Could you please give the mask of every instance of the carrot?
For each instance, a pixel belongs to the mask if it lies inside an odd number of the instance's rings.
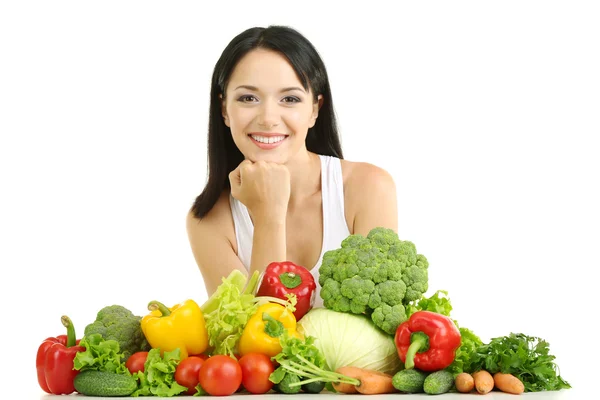
[[[339,383],[335,382],[331,384],[337,392],[349,394],[356,393],[358,392],[356,388],[357,386],[352,384],[346,383]],[[360,370],[355,367],[341,367],[336,370],[337,373],[350,377],[355,378],[358,372],[355,370]]]
[[[481,370],[472,374],[476,391],[481,394],[486,394],[493,390],[494,386],[494,379],[490,373],[485,370]]]
[[[506,393],[516,394],[520,394],[524,392],[524,385],[521,380],[512,374],[508,374],[496,372],[493,377],[495,385],[498,389]]]
[[[475,385],[473,375],[464,372],[459,374],[455,378],[455,386],[458,392],[464,393],[468,393],[473,390]]]
[[[333,384],[334,388],[339,392],[346,393],[377,394],[386,394],[398,392],[392,383],[392,375],[386,374],[378,371],[365,369],[356,367],[341,367],[336,370],[336,372],[358,380],[361,384],[357,385],[347,385],[355,387],[352,389],[343,385],[339,391],[337,384]],[[354,390],[352,391],[343,391],[345,390]]]
[[[347,383],[343,383],[333,382],[332,385],[336,391],[336,392],[348,394],[353,394],[358,392],[356,389],[356,385],[351,384]]]

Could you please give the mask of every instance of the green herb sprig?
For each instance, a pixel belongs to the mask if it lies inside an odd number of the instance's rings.
[[[547,390],[557,390],[571,388],[570,384],[560,376],[558,367],[554,361],[556,357],[550,354],[548,342],[538,337],[528,335],[521,333],[510,333],[510,335],[493,338],[489,343],[479,346],[473,358],[472,366],[473,370],[484,369],[493,374],[499,372],[513,374],[523,382],[526,392],[535,392]]]

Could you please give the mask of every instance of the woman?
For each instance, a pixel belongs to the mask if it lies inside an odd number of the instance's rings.
[[[374,165],[343,160],[328,77],[323,62],[312,44],[298,32],[288,27],[271,26],[267,28],[251,28],[236,36],[224,50],[214,69],[211,88],[208,145],[209,178],[203,192],[197,197],[187,217],[187,230],[193,254],[202,274],[208,295],[212,294],[225,276],[235,269],[247,272],[262,271],[273,261],[291,261],[310,270],[318,283],[318,271],[324,252],[340,247],[341,241],[351,234],[366,234],[374,227],[381,226],[397,230],[397,201],[394,181],[386,171]],[[369,132],[356,133],[368,140]],[[317,294],[316,305],[322,305],[321,297]]]

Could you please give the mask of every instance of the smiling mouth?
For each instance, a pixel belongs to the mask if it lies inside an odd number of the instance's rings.
[[[272,144],[280,142],[287,138],[287,136],[285,135],[281,135],[265,136],[254,134],[250,134],[249,136],[254,140],[257,142],[265,144]]]

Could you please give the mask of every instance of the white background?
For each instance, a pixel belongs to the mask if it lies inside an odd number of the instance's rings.
[[[598,334],[589,326],[598,319],[597,276],[600,237],[598,136],[600,132],[600,12],[591,1],[418,2],[394,6],[378,1],[331,5],[323,1],[280,2],[231,2],[221,7],[203,2],[161,2],[147,1],[6,1],[0,7],[0,265],[2,269],[2,389],[36,396],[42,393],[35,378],[34,357],[41,339],[63,333],[60,315],[70,315],[80,335],[102,306],[121,303],[138,315],[145,315],[148,301],[157,299],[169,305],[191,298],[203,303],[207,296],[187,240],[184,219],[188,209],[205,184],[209,86],[213,66],[230,39],[248,27],[281,24],[295,27],[316,45],[328,69],[346,159],[373,163],[391,172],[398,189],[400,238],[413,241],[430,262],[430,291],[448,289],[454,309],[452,316],[486,340],[516,331],[547,339],[564,378],[580,389],[597,380]]]

